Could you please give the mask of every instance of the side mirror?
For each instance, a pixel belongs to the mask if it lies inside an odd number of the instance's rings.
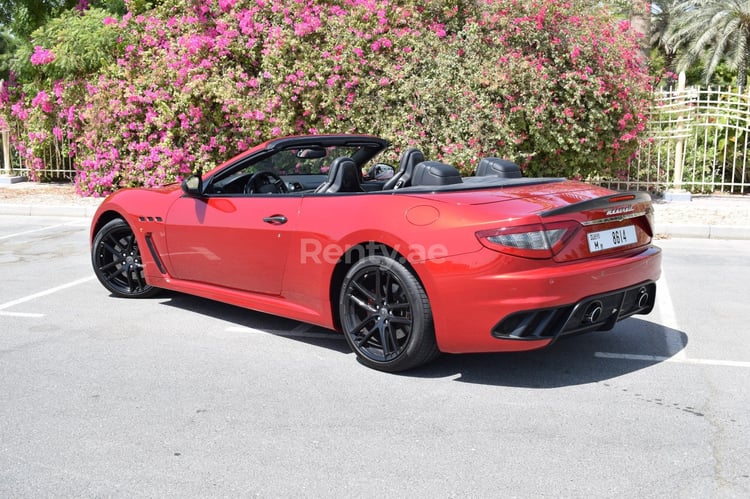
[[[367,178],[373,180],[386,180],[391,178],[394,176],[395,172],[393,167],[389,165],[382,163],[377,163],[368,171]]]
[[[183,180],[181,185],[183,192],[187,195],[193,197],[202,197],[203,193],[202,191],[203,189],[202,178],[198,175],[192,175]]]

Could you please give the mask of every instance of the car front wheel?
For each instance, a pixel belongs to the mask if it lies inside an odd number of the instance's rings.
[[[118,218],[107,223],[96,233],[92,248],[92,263],[96,276],[103,285],[116,296],[130,298],[142,298],[152,296],[160,290],[147,284],[144,277],[142,259],[135,235],[129,225],[123,220]]]
[[[343,282],[339,300],[340,321],[346,340],[361,362],[368,366],[382,371],[395,372],[410,369],[426,363],[438,356],[431,310],[428,298],[420,282],[402,263],[386,256],[372,255],[357,261],[348,272]]]

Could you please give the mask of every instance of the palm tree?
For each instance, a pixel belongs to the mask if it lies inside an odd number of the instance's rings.
[[[660,51],[664,57],[665,63],[665,70],[668,74],[667,81],[668,87],[675,81],[671,75],[675,73],[677,69],[676,65],[680,41],[670,39],[683,8],[687,0],[660,0],[652,2],[650,42],[650,45]]]
[[[668,38],[668,43],[676,45],[685,43],[686,50],[680,59],[678,69],[683,70],[700,58],[704,58],[704,79],[707,84],[722,59],[738,72],[737,83],[740,88],[746,87],[748,66],[750,62],[750,1],[734,0],[692,0],[684,3],[680,10],[674,30]]]

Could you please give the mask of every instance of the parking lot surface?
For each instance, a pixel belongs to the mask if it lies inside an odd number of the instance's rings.
[[[750,342],[748,335],[747,283],[750,279],[750,241],[674,239],[656,241],[664,250],[664,266],[654,313],[620,322],[614,331],[569,338],[541,351],[513,354],[445,355],[423,369],[397,375],[377,372],[360,365],[338,334],[320,328],[172,292],[144,300],[114,299],[94,278],[88,255],[88,219],[0,215],[0,497],[503,497],[749,497],[750,489]]]

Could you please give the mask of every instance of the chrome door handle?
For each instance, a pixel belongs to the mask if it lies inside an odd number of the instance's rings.
[[[271,224],[274,225],[280,225],[285,224],[288,220],[285,216],[281,215],[274,215],[272,216],[263,218],[263,222]]]

